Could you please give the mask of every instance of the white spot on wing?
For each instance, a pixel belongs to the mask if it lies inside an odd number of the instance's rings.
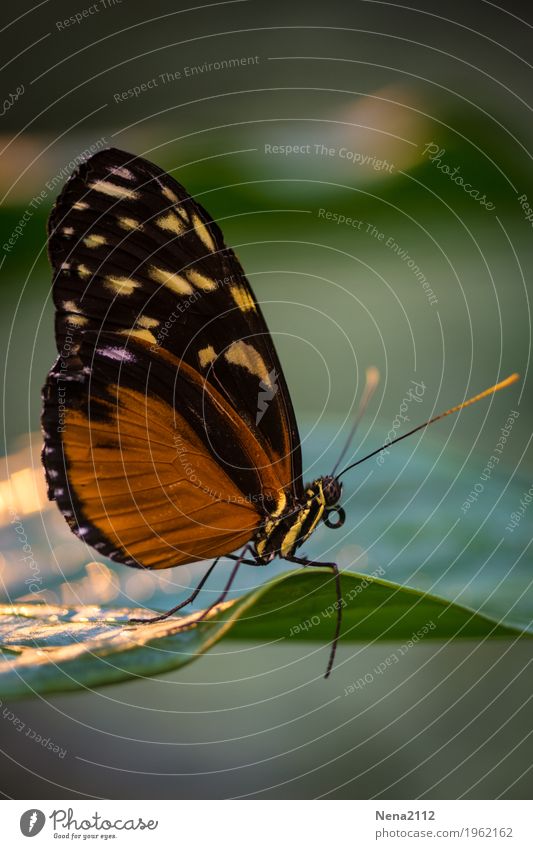
[[[155,344],[156,340],[155,336],[147,329],[123,329],[119,330],[120,334],[128,337],[132,336],[132,337],[140,339],[151,344]]]
[[[130,170],[125,167],[121,166],[109,166],[108,171],[112,174],[128,180],[134,180],[135,178],[134,174]]]

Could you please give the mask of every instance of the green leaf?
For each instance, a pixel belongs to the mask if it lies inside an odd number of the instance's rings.
[[[194,624],[197,613],[148,625],[128,625],[128,617],[143,615],[145,611],[122,608],[110,609],[93,606],[70,608],[40,604],[24,604],[0,607],[0,695],[4,698],[18,698],[39,694],[92,688],[133,678],[153,675],[181,667],[198,657],[223,637],[246,640],[300,639],[330,641],[334,630],[336,611],[333,579],[330,570],[317,568],[297,571],[280,576],[245,595],[222,605],[205,621]],[[342,576],[343,612],[342,640],[369,642],[379,640],[419,642],[423,639],[532,637],[532,627],[499,622],[464,606],[374,577],[344,572]]]

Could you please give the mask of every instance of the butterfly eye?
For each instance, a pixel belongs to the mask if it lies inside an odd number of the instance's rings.
[[[326,511],[325,515],[324,522],[328,528],[335,529],[342,527],[345,522],[346,516],[345,512],[343,508],[337,506]],[[333,521],[329,518],[333,514],[337,514],[337,520]]]

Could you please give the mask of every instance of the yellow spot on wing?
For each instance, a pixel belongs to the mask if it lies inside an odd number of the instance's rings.
[[[225,353],[225,357],[228,362],[242,367],[252,374],[263,380],[266,385],[271,387],[272,385],[268,370],[261,355],[252,345],[241,340],[231,344]]]
[[[315,493],[311,490],[313,494],[308,500],[305,507],[299,513],[283,539],[281,545],[281,552],[282,556],[286,556],[290,554],[297,540],[314,504],[319,508],[311,524],[306,530],[304,539],[308,539],[311,534],[313,533],[322,517],[325,509],[325,498],[321,484],[319,481],[319,492]]]
[[[187,271],[187,275],[190,281],[197,287],[205,291],[212,291],[217,288],[217,282],[207,277],[199,272],[192,270]]]
[[[192,216],[192,222],[196,233],[198,237],[209,251],[214,252],[216,248],[214,241],[207,227],[201,220],[198,215],[194,213]]]
[[[83,201],[76,201],[73,205],[72,209],[80,211],[88,209],[89,207],[88,203],[87,203]]]
[[[64,235],[69,236],[73,234],[74,232],[74,228],[69,226],[67,226],[62,228],[62,231]]]
[[[142,285],[140,282],[131,279],[127,277],[107,276],[104,281],[104,286],[118,295],[128,295],[132,294],[134,290]]]
[[[104,180],[98,180],[88,185],[93,190],[115,198],[132,200],[136,200],[140,197],[138,192]]]
[[[162,194],[169,200],[174,203],[178,203],[179,199],[173,191],[169,188],[165,186],[162,190]]]
[[[90,248],[94,248],[104,244],[106,244],[106,240],[105,236],[96,234],[91,234],[83,240],[85,246]]]
[[[83,280],[91,275],[91,271],[84,265],[80,263],[77,267],[78,274]]]
[[[136,324],[141,327],[147,329],[153,328],[159,326],[159,320],[151,318],[145,315],[142,315],[137,319]]]
[[[80,314],[83,312],[73,300],[68,300],[63,302],[62,306],[63,306],[64,311],[69,312]]]
[[[166,215],[160,217],[155,221],[156,225],[165,230],[173,232],[180,235],[184,232],[185,226],[179,218],[174,212],[171,212]]]
[[[119,226],[126,230],[132,230],[136,229],[140,227],[140,223],[136,219],[129,217],[119,217],[118,220]]]
[[[244,312],[256,309],[254,301],[249,291],[243,286],[232,286],[230,289],[231,294],[236,304],[241,311]]]
[[[131,336],[142,340],[147,342],[151,344],[155,344],[156,340],[155,336],[147,329],[133,329],[131,330],[123,329],[119,331],[121,335],[129,337]]]
[[[210,344],[205,348],[200,350],[198,353],[199,362],[201,367],[204,368],[209,364],[213,362],[216,358],[216,354],[214,349]]]
[[[134,179],[134,174],[128,169],[124,167],[120,166],[115,166],[108,168],[109,172],[117,176],[121,177],[125,179],[132,180]]]
[[[150,277],[155,281],[165,286],[175,293],[182,295],[189,295],[193,293],[193,289],[189,282],[178,274],[170,272],[152,265],[150,272]]]

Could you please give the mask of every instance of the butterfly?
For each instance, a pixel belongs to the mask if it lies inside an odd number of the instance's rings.
[[[336,586],[337,617],[326,674],[330,675],[341,628],[342,604],[339,571],[335,563],[316,563],[297,553],[321,522],[336,529],[345,521],[340,476],[363,460],[303,485],[301,447],[295,415],[283,371],[263,314],[234,251],[225,245],[221,229],[177,181],[150,161],[117,149],[102,150],[81,164],[66,183],[50,215],[48,246],[53,275],[57,356],[43,387],[43,458],[49,498],[55,501],[74,534],[105,556],[131,567],[163,569],[199,561],[214,560],[191,596],[165,613],[144,621],[156,621],[172,614],[194,600],[222,556],[235,562],[221,596],[195,619],[201,621],[226,597],[241,564],[266,565],[277,556],[301,566],[329,566]],[[505,382],[414,429],[411,433],[503,386]],[[376,372],[370,369],[362,412],[376,385]]]

